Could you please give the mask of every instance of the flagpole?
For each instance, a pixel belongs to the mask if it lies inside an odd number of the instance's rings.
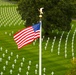
[[[39,12],[40,11],[39,19],[40,17],[40,35],[39,44],[40,42],[39,47],[39,75],[42,75],[42,13],[43,15],[42,9],[44,8],[40,8]]]

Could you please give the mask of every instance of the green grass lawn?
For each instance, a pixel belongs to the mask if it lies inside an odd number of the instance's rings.
[[[39,64],[39,44],[38,39],[35,44],[34,46],[33,43],[30,44],[24,47],[19,50],[18,49],[16,44],[13,38],[14,33],[18,32],[17,31],[22,29],[25,28],[24,25],[24,21],[22,21],[20,15],[17,13],[16,8],[18,7],[14,6],[0,6],[0,9],[2,13],[1,12],[0,23],[0,58],[2,58],[2,62],[0,62],[0,74],[1,72],[5,73],[2,75],[10,75],[10,71],[11,69],[13,70],[12,74],[13,75],[18,75],[18,72],[21,75],[26,75],[27,70],[29,73],[29,75],[37,75],[39,74],[35,74],[35,70],[39,71],[37,67],[36,69],[36,64]],[[67,56],[65,59],[65,44],[66,38],[68,33],[64,32],[61,42],[60,47],[60,53],[58,56],[58,47],[60,38],[62,34],[62,32],[58,34],[56,34],[52,33],[53,36],[51,36],[46,49],[45,51],[45,45],[48,38],[48,37],[43,39],[42,46],[42,73],[47,75],[51,75],[52,70],[54,73],[54,75],[65,75],[70,68],[71,66],[71,60],[73,59],[72,54],[72,39],[74,32],[76,29],[76,21],[72,21],[71,26],[73,23],[73,27],[70,32],[69,35],[67,43]],[[76,33],[75,31],[74,43],[73,41],[74,45],[73,45],[74,47],[74,57],[76,57]],[[53,52],[51,52],[52,45],[54,38],[54,36],[56,36],[56,40],[55,40],[53,48]],[[15,65],[15,67],[16,68],[12,69],[12,64],[16,64]],[[19,67],[23,68],[22,69],[21,72],[19,72]],[[20,66],[20,64],[22,61],[23,63],[23,67]],[[7,66],[6,67],[5,71],[3,70],[3,66]],[[11,56],[11,58],[10,59],[9,61],[7,56]],[[15,58],[16,59],[18,60],[17,61],[18,62],[14,63]],[[22,60],[22,59],[24,56],[25,60],[24,62]],[[30,66],[30,70],[28,70],[27,66]],[[19,55],[19,58],[18,59],[16,57],[16,55]],[[8,51],[8,53],[5,52],[6,48]],[[43,69],[46,68],[46,70],[44,73]],[[12,57],[11,54],[11,52],[13,52],[13,56]],[[6,61],[8,61],[8,65],[6,65]],[[31,61],[31,65],[29,65],[29,61]],[[5,56],[5,57],[2,56],[4,52]],[[2,50],[1,52],[1,48],[2,46]]]

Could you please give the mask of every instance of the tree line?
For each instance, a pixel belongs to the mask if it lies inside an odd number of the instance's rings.
[[[20,0],[18,3],[18,7],[17,11],[18,11],[22,18],[22,20],[26,21],[25,25],[26,27],[30,25],[34,25],[33,24],[38,22],[39,20],[39,10],[38,12],[39,8],[44,7],[43,13],[44,12],[42,20],[43,22],[43,34],[47,35],[51,35],[49,34],[53,31],[69,31],[71,28],[71,24],[72,18],[76,18],[76,1],[74,0]]]

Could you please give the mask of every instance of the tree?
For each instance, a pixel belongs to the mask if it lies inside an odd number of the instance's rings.
[[[71,21],[72,17],[72,16],[74,12],[74,7],[72,2],[71,4],[71,0],[21,0],[18,5],[18,9],[17,9],[19,13],[22,17],[22,19],[26,21],[26,27],[34,23],[37,23],[39,20],[39,13],[38,9],[42,7],[44,7],[44,12],[42,20],[43,22],[43,29],[44,33],[48,35],[52,30],[63,31],[69,31],[71,29],[71,25],[70,24],[72,20]]]

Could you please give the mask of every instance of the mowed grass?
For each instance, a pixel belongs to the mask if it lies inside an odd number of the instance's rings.
[[[19,14],[15,12],[16,11],[16,9],[14,9],[15,11],[12,11],[12,7],[9,6],[9,7],[6,7],[6,8],[11,10],[11,12],[6,11],[6,12],[2,11],[2,9],[4,9],[4,6],[1,6],[0,8],[1,8],[1,11],[3,12],[3,14],[1,14],[2,17],[1,17],[0,25],[2,26],[0,27],[0,48],[2,47],[2,52],[1,49],[0,49],[0,58],[2,58],[2,62],[0,62],[0,73],[3,72],[4,74],[3,75],[10,75],[10,71],[11,69],[13,70],[13,72],[12,75],[17,75],[19,73],[20,75],[26,75],[27,70],[29,72],[29,75],[40,75],[37,73],[37,74],[35,74],[35,70],[39,71],[38,68],[36,68],[36,64],[39,64],[39,41],[38,40],[36,41],[35,45],[33,45],[33,43],[32,43],[20,49],[19,51],[18,49],[17,46],[13,38],[13,36],[16,32],[26,27],[24,27],[24,25],[23,25],[23,21],[20,23],[20,25],[19,24],[20,21],[22,20],[21,20],[19,15],[15,15],[17,17],[18,16],[19,18],[15,19],[13,13]],[[65,75],[70,68],[71,66],[71,61],[73,57],[72,57],[72,37],[73,37],[73,34],[76,28],[76,21],[72,21],[71,25],[73,25],[73,27],[69,35],[69,37],[68,37],[68,41],[67,41],[67,58],[65,58],[65,41],[66,41],[66,38],[68,33],[64,32],[63,36],[61,41],[61,44],[60,44],[60,55],[58,55],[58,44],[59,44],[59,42],[62,32],[58,33],[57,35],[56,33],[53,33],[51,35],[53,35],[50,38],[49,42],[48,43],[46,50],[45,50],[45,45],[48,38],[48,36],[45,36],[46,38],[44,38],[43,42],[42,42],[42,73],[47,75],[51,75],[52,70],[54,72],[54,75]],[[76,34],[74,38],[74,57],[76,57]],[[54,44],[54,47],[53,47],[53,52],[51,52],[52,43],[55,35],[56,36],[56,39]],[[15,68],[14,69],[12,69],[12,64],[15,64]],[[19,72],[19,67],[21,67],[22,68],[22,71],[21,72]],[[5,71],[3,70],[3,66],[6,66],[6,70]],[[23,56],[25,58],[25,61],[24,62],[22,61]],[[23,67],[20,66],[20,63],[23,62]],[[18,59],[16,58],[16,55],[19,55],[19,58]],[[11,56],[10,60],[8,60],[8,56]],[[14,60],[17,59],[17,62],[16,63],[14,63]],[[30,66],[30,70],[29,71],[27,67]],[[10,22],[7,25],[6,23],[10,20]],[[6,49],[8,50],[8,53],[5,52]],[[11,56],[11,52],[13,52],[13,56]],[[6,61],[8,61],[8,65],[6,65]],[[31,65],[29,65],[29,61],[31,61]],[[5,57],[2,56],[3,55],[3,53],[5,54]],[[44,72],[44,70],[43,69],[46,68],[46,71]],[[20,19],[18,22],[17,21],[18,19]],[[6,27],[3,26],[6,24]],[[4,33],[7,32],[7,34]],[[6,19],[8,19],[7,21]],[[14,20],[14,22],[12,22]],[[16,21],[17,23],[15,23]],[[11,26],[9,26],[11,24]],[[16,25],[14,26],[14,24]],[[7,18],[4,17],[7,17]],[[11,22],[12,22],[12,25]],[[9,8],[9,7],[11,7]],[[12,12],[14,12],[12,13]],[[11,13],[9,14],[9,13]],[[13,33],[12,32],[13,31]],[[10,35],[10,34],[12,34]],[[8,15],[7,15],[8,14]],[[13,15],[13,16],[12,15]],[[11,16],[11,17],[10,17]],[[6,21],[5,20],[6,20]],[[4,21],[5,21],[5,22]],[[4,22],[4,23],[3,22]]]

